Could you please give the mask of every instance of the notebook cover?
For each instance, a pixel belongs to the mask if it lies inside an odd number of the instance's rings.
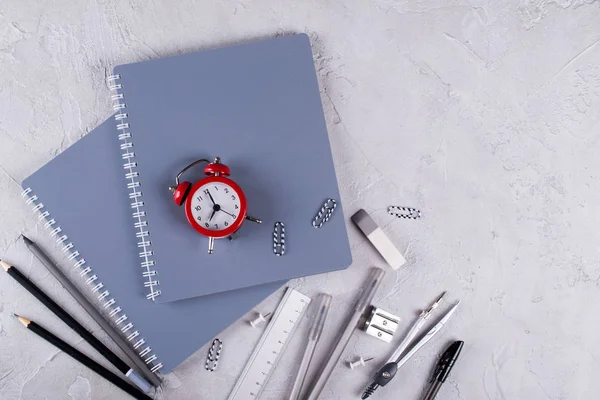
[[[103,296],[102,303],[107,303],[113,298],[116,302],[108,308],[107,313],[119,306],[123,311],[115,314],[112,319],[118,321],[124,314],[128,318],[117,325],[122,329],[129,323],[135,325],[124,334],[129,337],[138,330],[139,335],[129,340],[133,345],[143,338],[146,342],[137,349],[143,352],[148,346],[151,350],[144,355],[147,360],[156,354],[154,365],[162,364],[161,373],[169,372],[222,330],[280,287],[284,282],[273,283],[168,304],[156,304],[146,300],[139,264],[136,241],[119,152],[114,121],[110,118],[24,181],[23,188],[32,188],[29,197],[38,196],[31,206],[43,204],[40,212],[48,212],[47,220],[55,219],[56,223],[50,229],[60,226],[62,230],[54,235],[58,242],[64,234],[69,238],[61,242],[61,248],[72,242],[70,253],[78,251],[80,256],[73,259],[74,264],[84,258],[86,263],[77,267],[82,271],[89,267],[90,271],[83,275],[84,280],[97,276],[89,285],[91,289],[102,283],[102,287],[86,295],[98,297]],[[105,290],[111,294],[105,296]]]
[[[119,66],[114,69],[115,78],[116,109],[128,117],[117,121],[126,135],[121,143],[132,143],[134,147],[122,151],[134,151],[137,165],[132,171],[139,173],[142,197],[133,201],[143,201],[150,236],[153,266],[158,275],[148,279],[151,290],[161,290],[155,301],[166,302],[347,268],[352,260],[309,39],[304,33],[236,46]],[[246,221],[240,230],[240,238],[234,241],[216,240],[214,255],[207,254],[207,238],[201,236],[188,224],[183,207],[177,207],[167,187],[175,183],[175,175],[195,159],[216,157],[231,168],[231,179],[238,183],[246,194],[249,214],[263,220],[262,226]],[[336,199],[338,206],[330,221],[320,229],[315,229],[310,222],[328,197]],[[273,254],[273,226],[276,221],[284,222],[286,231],[286,254],[280,258]],[[193,183],[204,177],[202,167],[190,171],[182,178]]]

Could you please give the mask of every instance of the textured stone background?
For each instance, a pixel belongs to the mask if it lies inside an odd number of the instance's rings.
[[[113,65],[184,53],[286,33],[307,32],[312,40],[338,176],[347,216],[363,206],[407,255],[408,265],[396,274],[390,273],[375,302],[409,321],[440,292],[448,289],[448,300],[462,299],[462,306],[444,332],[402,368],[394,382],[377,393],[377,399],[418,399],[439,352],[453,339],[466,340],[465,350],[440,399],[597,399],[597,377],[600,372],[599,321],[600,165],[600,3],[593,0],[393,0],[249,1],[48,0],[42,1],[3,0],[0,4],[0,256],[16,264],[77,315],[83,313],[16,239],[23,231],[50,248],[52,243],[19,197],[19,182],[112,114],[105,79]],[[48,326],[89,354],[94,352],[6,276],[0,276],[0,399],[127,399],[126,395],[25,330],[10,315],[16,311]],[[203,369],[206,346],[169,375],[157,399],[225,399],[260,334],[241,320],[220,335],[226,345],[219,370],[211,374]],[[384,265],[355,227],[349,229],[355,263],[348,271],[293,281],[308,296],[324,290],[334,294],[334,307],[323,343],[328,346],[369,265]],[[369,367],[353,371],[340,364],[323,394],[322,399],[355,399],[390,347],[361,333],[354,336],[343,358],[378,357]],[[281,400],[289,388],[292,365],[299,361],[300,335],[295,338],[262,397]],[[424,211],[421,221],[395,220],[384,211],[391,204],[414,206]],[[272,310],[280,296],[273,296],[258,307],[264,313]],[[80,317],[96,332],[97,328],[87,317]]]

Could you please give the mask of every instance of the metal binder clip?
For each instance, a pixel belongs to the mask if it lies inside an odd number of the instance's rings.
[[[280,222],[276,222],[274,225],[273,240],[273,251],[275,255],[279,256],[283,256],[285,253],[285,227],[284,223]]]
[[[387,208],[389,214],[398,218],[411,219],[421,219],[421,211],[417,209],[408,207],[391,206]]]
[[[319,211],[315,216],[312,222],[313,227],[317,228],[321,228],[326,222],[328,222],[333,213],[337,206],[337,202],[333,199],[329,198],[325,202]]]
[[[210,348],[208,352],[206,361],[205,365],[205,369],[211,372],[215,371],[218,365],[218,361],[223,347],[223,343],[219,338],[214,339]]]
[[[366,333],[382,340],[388,343],[392,341],[395,332],[400,321],[400,318],[386,311],[371,305],[371,311],[365,323],[365,328]]]

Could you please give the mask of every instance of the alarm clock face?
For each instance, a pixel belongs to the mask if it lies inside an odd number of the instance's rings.
[[[186,201],[186,214],[191,225],[200,233],[206,236],[218,238],[226,237],[237,231],[243,222],[246,216],[246,200],[244,194],[239,186],[229,179],[224,177],[208,177],[196,183],[190,192]]]

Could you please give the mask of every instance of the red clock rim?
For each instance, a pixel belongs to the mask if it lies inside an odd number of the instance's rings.
[[[245,195],[240,186],[232,180],[222,176],[210,176],[195,183],[190,190],[185,206],[185,210],[188,221],[197,232],[208,237],[221,238],[228,237],[239,229],[244,221],[247,214],[247,203]],[[199,225],[196,221],[193,216],[191,207],[193,195],[199,188],[206,184],[216,182],[227,184],[232,187],[238,194],[240,201],[240,210],[238,218],[227,228],[223,230],[213,231],[207,229]]]

